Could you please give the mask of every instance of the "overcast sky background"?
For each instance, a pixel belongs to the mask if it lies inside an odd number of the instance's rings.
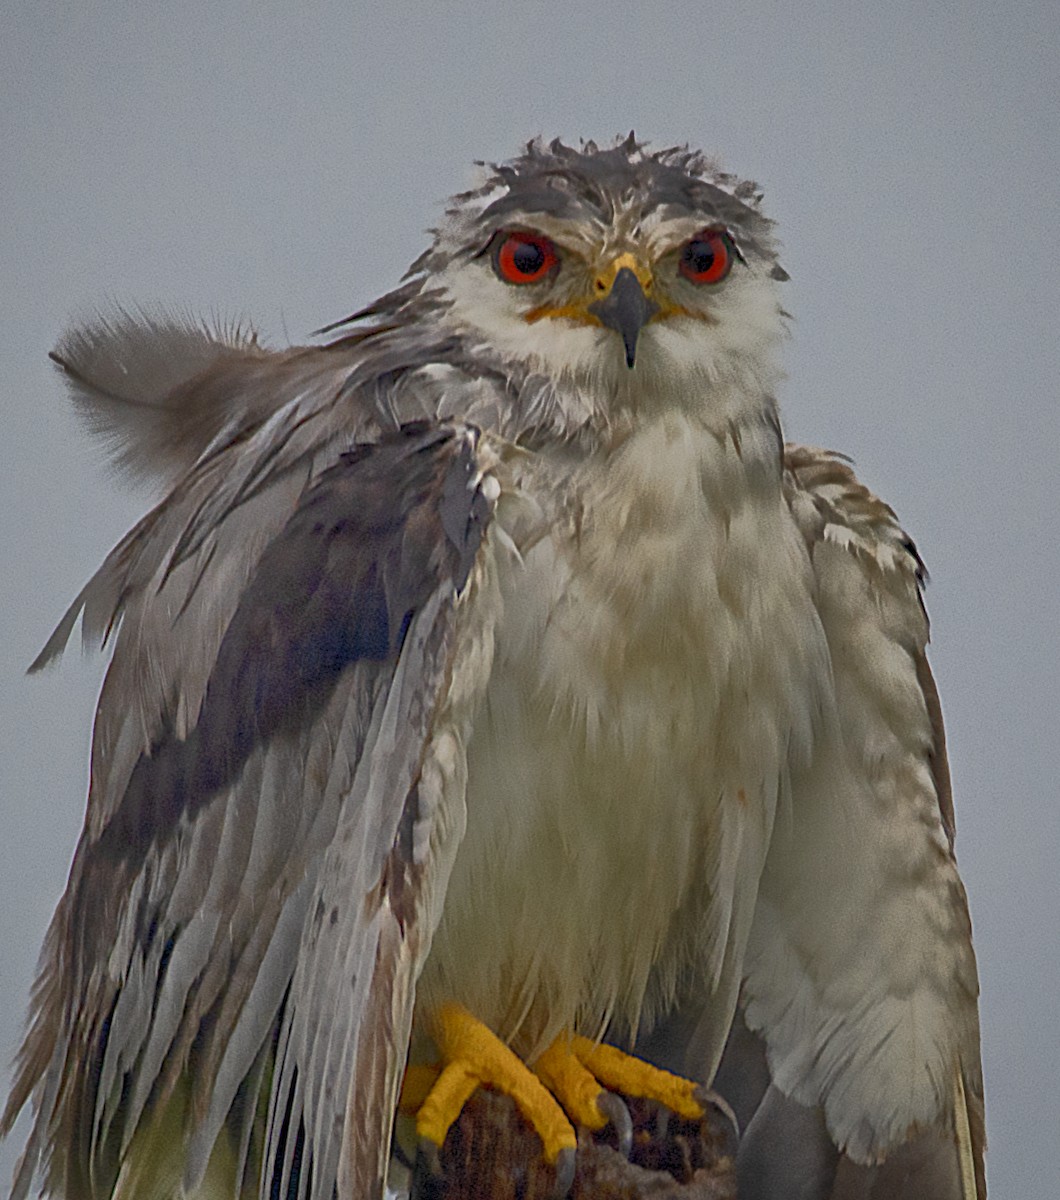
[[[1060,10],[1054,1],[854,3],[542,3],[152,4],[7,0],[0,23],[0,563],[0,962],[0,1055],[14,1053],[39,943],[63,885],[82,817],[91,712],[104,663],[70,653],[59,670],[28,679],[23,672],[80,586],[152,498],[117,481],[73,416],[46,355],[65,325],[109,300],[252,318],[275,344],[299,339],[391,287],[420,248],[445,196],[466,184],[471,160],[506,158],[534,133],[603,139],[630,129],[658,144],[691,141],[763,184],[793,278],[787,300],[797,319],[782,399],[788,435],[851,453],[864,480],[895,506],[932,570],[933,656],[948,725],[957,802],[959,862],[970,894],[980,968],[992,1196],[1037,1200],[1060,1195],[1060,830],[1055,784],[1060,728],[1060,566],[1057,549],[1060,110]],[[0,1148],[0,1193],[6,1187],[21,1138]]]

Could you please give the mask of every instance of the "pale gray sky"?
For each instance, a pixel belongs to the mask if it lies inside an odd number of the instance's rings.
[[[603,139],[631,129],[657,143],[691,141],[762,183],[785,244],[795,325],[783,402],[788,434],[852,453],[864,479],[897,508],[932,570],[933,657],[947,718],[958,805],[958,855],[971,898],[981,980],[992,1195],[1052,1200],[1060,1193],[1060,806],[1056,805],[1060,626],[1057,479],[1060,469],[1058,314],[1060,12],[1054,0],[950,3],[669,3],[631,7],[608,3],[250,3],[160,5],[92,0],[62,6],[10,0],[0,21],[0,402],[5,432],[0,483],[3,637],[0,647],[0,1055],[14,1053],[39,941],[63,883],[82,817],[90,718],[103,663],[71,654],[59,670],[30,680],[22,674],[74,593],[149,501],[109,476],[101,451],[77,427],[45,355],[66,323],[108,300],[250,317],[274,340],[298,339],[390,287],[422,246],[441,199],[466,183],[471,159],[508,157],[533,133]],[[9,1179],[18,1141],[0,1147],[0,1179]]]

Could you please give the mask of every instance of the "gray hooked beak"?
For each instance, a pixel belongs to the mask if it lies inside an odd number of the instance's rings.
[[[659,309],[659,305],[647,297],[637,277],[629,267],[622,267],[617,273],[608,295],[603,299],[588,306],[588,311],[598,318],[603,325],[618,332],[622,338],[625,348],[627,366],[632,369],[635,362],[637,340],[641,329]]]

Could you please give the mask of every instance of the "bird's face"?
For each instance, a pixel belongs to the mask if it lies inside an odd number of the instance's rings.
[[[773,349],[785,330],[776,288],[783,278],[765,219],[757,211],[752,190],[722,186],[733,183],[697,156],[673,151],[650,156],[632,141],[606,151],[531,146],[524,157],[499,169],[482,190],[457,198],[436,247],[421,264],[438,270],[427,286],[438,289],[446,304],[445,320],[465,335],[478,336],[505,360],[616,401],[675,393],[709,402],[709,390],[729,382],[768,392],[776,378]]]

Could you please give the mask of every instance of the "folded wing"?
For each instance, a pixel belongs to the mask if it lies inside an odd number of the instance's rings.
[[[169,496],[118,545],[66,618],[41,660],[59,652],[82,608],[86,637],[114,635],[115,649],[96,719],[89,807],[67,889],[49,930],[4,1128],[30,1100],[37,1117],[12,1196],[25,1197],[42,1162],[49,1190],[70,1198],[167,1196],[210,1180],[232,1195],[274,1194],[331,1199],[338,1180],[347,1195],[378,1195],[389,1150],[389,1127],[406,1051],[416,975],[428,948],[463,822],[462,709],[451,698],[458,641],[484,624],[475,593],[496,486],[484,469],[479,434],[469,427],[414,423],[351,449],[335,400],[343,388],[343,362],[308,350],[272,363],[278,392],[210,419],[167,461],[183,470]],[[253,387],[260,350],[250,345],[220,352],[203,368],[207,381],[228,371],[228,393]],[[464,703],[489,673],[485,651],[458,667]],[[371,413],[352,411],[344,427],[371,426]]]
[[[921,599],[922,565],[891,510],[860,484],[846,464],[823,451],[789,445],[785,460],[788,504],[806,540],[815,574],[818,608],[832,658],[837,711],[810,768],[795,775],[789,819],[780,818],[764,873],[745,970],[742,1025],[735,1031],[721,1075],[729,1081],[752,1078],[754,1058],[765,1052],[757,1093],[740,1098],[746,1129],[741,1150],[741,1197],[790,1196],[978,1200],[984,1197],[982,1081],[977,1010],[978,987],[966,898],[953,855],[954,819],[939,702],[926,657],[928,625]]]

